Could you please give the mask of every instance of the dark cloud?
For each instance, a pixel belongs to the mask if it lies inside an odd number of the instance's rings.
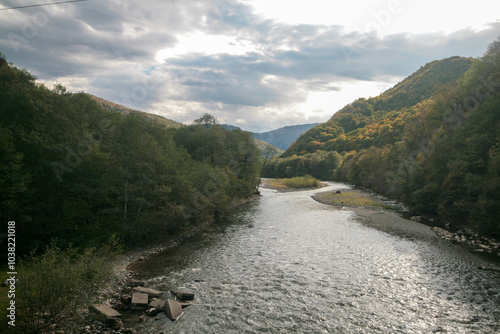
[[[265,118],[269,126],[277,124],[273,119],[306,121],[293,106],[306,101],[308,92],[341,92],[343,82],[364,81],[383,81],[389,77],[406,77],[427,62],[452,56],[480,56],[486,49],[487,45],[500,35],[500,23],[491,23],[488,28],[478,32],[467,28],[451,34],[438,33],[420,34],[403,33],[381,37],[374,33],[346,32],[341,25],[287,25],[255,15],[249,6],[238,2],[221,0],[199,1],[190,0],[180,1],[101,0],[54,6],[0,12],[0,51],[15,65],[33,70],[40,79],[73,82],[80,79],[88,84],[87,90],[102,97],[134,107],[157,111],[183,109],[175,115],[187,120],[190,112],[211,111],[218,113],[224,118],[246,119],[249,124],[257,124]],[[193,53],[166,59],[162,65],[155,60],[158,51],[175,46],[178,42],[177,35],[201,30],[208,34],[234,36],[235,42],[246,41],[256,46],[254,52],[238,55],[221,53],[209,55]],[[3,1],[5,7],[18,5],[18,1]],[[172,101],[180,106],[164,107]],[[162,109],[156,106],[163,103]]]

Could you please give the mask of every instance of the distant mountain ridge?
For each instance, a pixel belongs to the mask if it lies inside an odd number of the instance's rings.
[[[320,123],[314,123],[312,124],[308,124],[288,126],[283,127],[275,130],[262,133],[253,133],[254,138],[267,142],[277,147],[282,150],[285,150],[289,148],[291,144],[297,140],[301,134],[309,130]]]

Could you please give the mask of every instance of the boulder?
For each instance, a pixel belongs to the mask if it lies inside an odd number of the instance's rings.
[[[182,307],[180,303],[174,300],[168,299],[165,303],[165,312],[168,317],[173,321],[178,320],[183,313]]]
[[[154,298],[159,298],[163,293],[163,292],[156,290],[138,286],[140,287],[134,287],[133,290],[135,292],[144,293],[148,294],[149,297]]]
[[[147,309],[148,307],[148,294],[144,293],[136,292],[132,294],[131,308],[132,310]]]
[[[192,293],[181,291],[171,291],[172,294],[177,298],[182,301],[194,300],[194,293]]]
[[[108,305],[104,304],[97,304],[89,306],[89,311],[94,314],[97,319],[103,322],[105,322],[110,318],[117,318],[121,317],[121,314],[112,308]]]

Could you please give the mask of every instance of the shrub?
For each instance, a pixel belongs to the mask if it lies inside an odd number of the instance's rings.
[[[77,249],[72,247],[62,250],[56,246],[55,240],[46,248],[44,253],[37,256],[33,255],[20,263],[18,288],[16,293],[18,309],[18,324],[22,333],[39,333],[54,325],[64,323],[67,329],[69,319],[73,323],[82,318],[81,310],[93,302],[99,291],[99,287],[102,283],[112,279],[112,273],[110,261],[119,250],[116,238],[112,237],[111,241],[105,246],[99,249],[89,248],[80,253]]]

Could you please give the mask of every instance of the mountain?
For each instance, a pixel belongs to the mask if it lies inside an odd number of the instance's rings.
[[[440,61],[435,61],[423,66],[417,71],[397,85],[376,97],[367,99],[361,98],[346,106],[333,115],[329,121],[316,126],[299,137],[295,144],[285,151],[283,157],[299,154],[312,153],[319,149],[329,151],[345,152],[376,146],[382,146],[400,140],[403,136],[405,125],[418,114],[428,107],[431,102],[430,98],[446,86],[455,82],[471,67],[472,58],[451,57]]]
[[[284,151],[269,143],[255,138],[254,139],[257,146],[261,151],[263,157],[271,158],[272,157],[276,157],[282,154]]]
[[[286,126],[275,130],[262,133],[254,133],[253,136],[258,139],[269,143],[273,145],[282,150],[286,150],[300,135],[319,123],[315,123],[313,124],[306,124],[302,125]]]
[[[284,152],[280,158],[272,159],[264,166],[263,177],[289,177],[307,174],[324,179],[338,180],[373,190],[388,197],[399,200],[419,215],[435,217],[459,228],[471,229],[492,237],[500,237],[500,223],[498,216],[500,199],[500,38],[490,45],[484,56],[478,59],[454,57],[428,63],[397,85],[376,97],[358,99],[337,112],[326,122],[318,125],[301,135],[293,145]]]
[[[113,111],[117,111],[123,114],[133,113],[137,113],[143,116],[148,119],[153,120],[165,125],[165,126],[170,127],[179,128],[185,126],[182,123],[157,115],[144,112],[137,110],[131,109],[119,104],[114,103],[93,95],[86,94],[91,98],[99,103],[104,109]]]

